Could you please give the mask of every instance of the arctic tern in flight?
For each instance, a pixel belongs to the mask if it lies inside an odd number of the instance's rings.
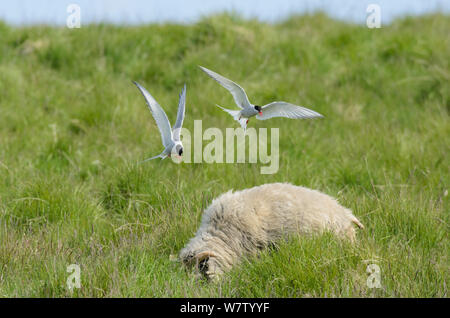
[[[220,108],[231,115],[234,119],[240,123],[241,127],[245,130],[250,117],[256,116],[257,119],[264,120],[275,117],[285,117],[294,119],[303,118],[312,118],[323,117],[321,114],[306,108],[281,101],[275,101],[264,106],[260,106],[251,104],[243,88],[237,84],[230,80],[204,67],[199,66],[203,71],[225,88],[231,93],[237,106],[242,110],[229,110],[217,105]]]
[[[180,139],[180,133],[185,114],[186,85],[185,84],[179,98],[179,103],[176,123],[172,128],[165,112],[161,107],[145,88],[136,82],[132,81],[138,88],[144,97],[155,120],[161,135],[162,143],[165,148],[162,153],[154,157],[146,159],[143,162],[158,158],[164,159],[173,155],[181,157],[183,152],[183,146]]]

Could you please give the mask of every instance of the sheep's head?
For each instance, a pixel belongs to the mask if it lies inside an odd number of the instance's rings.
[[[208,251],[201,252],[195,253],[191,251],[189,252],[182,250],[180,254],[180,259],[185,266],[189,269],[193,269],[199,276],[207,279],[208,280],[213,280],[217,279],[222,272],[221,268],[218,262],[218,256],[214,252]]]

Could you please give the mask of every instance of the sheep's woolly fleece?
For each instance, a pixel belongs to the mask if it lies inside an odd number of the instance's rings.
[[[342,206],[333,198],[318,191],[285,183],[274,183],[259,186],[235,192],[229,191],[216,198],[204,212],[201,224],[196,234],[180,252],[179,257],[183,264],[189,267],[195,266],[199,273],[208,278],[216,278],[229,269],[244,256],[253,255],[282,238],[292,234],[305,235],[327,231],[333,232],[339,237],[355,241],[355,234],[354,224],[363,229],[363,226],[350,210]]]

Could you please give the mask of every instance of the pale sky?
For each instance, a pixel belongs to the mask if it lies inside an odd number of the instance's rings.
[[[366,10],[368,5],[373,3],[381,5],[381,23],[389,23],[394,17],[409,15],[416,15],[437,11],[450,14],[450,0],[333,0],[216,0],[212,1],[202,0],[168,0],[162,1],[148,0],[11,0],[0,0],[0,19],[12,25],[38,24],[65,25],[68,16],[67,9],[68,5],[74,3],[79,5],[81,9],[81,23],[105,22],[119,24],[132,24],[172,22],[181,23],[193,23],[203,16],[226,11],[235,11],[247,18],[256,18],[262,21],[275,22],[294,14],[313,12],[320,10],[335,18],[358,23],[365,23],[367,15]]]

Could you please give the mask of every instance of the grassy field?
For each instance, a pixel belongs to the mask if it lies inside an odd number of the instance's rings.
[[[275,26],[230,15],[213,16],[191,25],[152,25],[133,27],[94,25],[73,29],[40,26],[15,28],[0,22],[0,297],[418,297],[448,297],[450,244],[449,235],[450,65],[450,16],[437,15],[401,19],[377,29],[348,24],[318,14],[291,18]],[[326,234],[310,239],[293,239],[281,244],[278,251],[266,251],[261,257],[243,262],[216,285],[198,281],[171,259],[195,233],[203,210],[213,198],[226,191],[282,181],[317,189],[335,197],[354,212],[366,228],[358,233],[358,243],[353,247]],[[251,127],[280,127],[280,169],[275,175],[260,175],[260,164],[175,164],[169,160],[137,163],[162,151],[159,132],[145,102],[131,80],[137,80],[151,92],[174,122],[181,85],[187,82],[186,128],[193,130],[194,119],[203,119],[203,127],[238,127],[232,119],[213,105],[234,106],[231,95],[198,69],[197,65],[208,67],[243,85],[253,103],[260,105],[279,99],[309,107],[325,115],[324,119],[314,121],[279,119],[249,122]],[[67,265],[80,264],[82,288],[69,291],[66,287]],[[368,288],[366,267],[374,262],[380,267],[381,289]]]

